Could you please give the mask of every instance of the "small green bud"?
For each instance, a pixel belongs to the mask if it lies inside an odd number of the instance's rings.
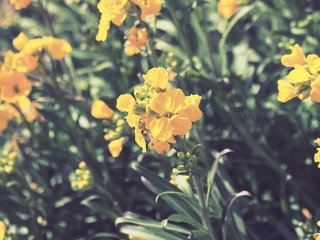
[[[178,152],[177,155],[180,160],[184,160],[185,158],[185,154],[182,152]]]
[[[191,155],[188,151],[186,154],[186,158],[189,159],[191,158]]]
[[[177,170],[181,171],[185,171],[186,170],[184,166],[183,165],[179,165],[177,168]]]

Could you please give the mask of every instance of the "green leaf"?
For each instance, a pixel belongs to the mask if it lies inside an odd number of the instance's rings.
[[[183,215],[179,214],[174,214],[165,219],[168,223],[169,221],[173,222],[182,223],[186,223],[191,225],[199,229],[200,230],[206,231],[201,223],[193,219]]]
[[[170,223],[166,224],[165,229],[162,228],[164,228],[161,222],[156,221],[152,220],[147,220],[135,219],[129,218],[121,217],[116,219],[115,224],[118,225],[124,223],[130,223],[135,224],[148,228],[162,229],[162,231],[171,231],[185,234],[189,235],[191,232],[188,230],[184,228]]]
[[[140,226],[128,225],[123,225],[125,226],[120,226],[120,232],[126,234],[131,235],[137,237],[141,237],[146,239],[159,240],[178,240],[189,239],[181,235],[175,236],[175,235],[168,233],[162,230],[153,228],[149,229],[144,228]]]
[[[157,194],[161,194],[161,193],[169,191],[174,192],[180,192],[183,194],[177,187],[171,184],[166,180],[162,178],[150,171],[142,167],[137,164],[133,163],[131,167],[148,181],[144,181],[145,185],[153,192]],[[188,201],[184,198],[175,194],[171,196],[168,195],[163,197],[164,201],[166,201],[169,206],[179,213],[200,221],[200,212],[198,208],[197,209],[198,204],[194,201]]]
[[[218,168],[219,162],[223,155],[234,151],[230,149],[224,149],[224,150],[220,152],[218,156],[214,161],[210,170],[208,174],[207,183],[208,187],[207,192],[206,203],[207,207],[208,207],[210,195],[214,185],[214,179]]]
[[[225,45],[227,39],[229,35],[229,34],[233,28],[241,19],[242,18],[256,6],[254,5],[251,5],[244,7],[232,18],[222,36],[219,43],[220,63],[220,71],[221,76],[225,76],[228,75],[227,60]]]
[[[109,238],[107,239],[111,238],[120,239],[120,235],[113,233],[106,233],[100,232],[102,233],[97,233],[92,236],[95,238]]]

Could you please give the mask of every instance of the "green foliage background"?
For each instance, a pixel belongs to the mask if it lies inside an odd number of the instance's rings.
[[[201,108],[204,114],[203,119],[194,125],[188,143],[190,148],[199,143],[204,146],[199,157],[204,182],[217,153],[226,148],[235,150],[221,160],[214,182],[205,184],[206,189],[213,183],[209,210],[214,226],[219,230],[222,209],[229,197],[243,190],[249,191],[253,197],[236,200],[227,227],[227,239],[308,239],[317,231],[315,223],[319,219],[320,197],[319,191],[320,173],[312,158],[316,150],[313,140],[320,136],[319,127],[319,105],[309,100],[300,101],[295,99],[283,104],[277,101],[277,80],[285,78],[289,70],[280,64],[281,56],[289,52],[288,46],[298,42],[306,53],[320,54],[319,33],[320,5],[317,1],[279,0],[252,1],[244,6],[229,20],[224,19],[216,12],[216,1],[192,0],[165,1],[155,26],[149,26],[152,31],[156,30],[155,39],[159,66],[170,67],[169,51],[173,53],[178,65],[173,69],[178,74],[175,84],[187,93],[202,95]],[[194,231],[195,239],[201,239],[201,221],[197,212],[188,205],[196,206],[197,202],[188,183],[184,183],[183,195],[169,194],[162,196],[155,202],[156,195],[164,191],[181,191],[162,179],[169,180],[172,168],[177,166],[177,158],[173,152],[160,156],[149,150],[144,156],[132,138],[117,159],[112,158],[103,137],[103,123],[90,115],[90,104],[99,97],[115,110],[116,99],[120,94],[129,93],[140,80],[138,76],[152,67],[145,54],[127,57],[123,52],[124,37],[135,19],[130,16],[121,27],[112,26],[107,42],[97,42],[95,38],[100,14],[96,7],[97,1],[85,0],[70,3],[62,0],[53,0],[45,2],[57,37],[68,40],[74,49],[70,57],[55,63],[60,89],[55,86],[48,76],[41,74],[33,76],[42,86],[33,88],[31,99],[44,98],[41,113],[46,120],[20,126],[11,123],[9,128],[0,135],[0,143],[3,148],[10,143],[12,131],[18,127],[21,131],[19,163],[18,172],[3,177],[0,189],[0,218],[6,222],[14,239],[128,239],[124,233],[152,239],[186,239],[190,231]],[[12,49],[11,41],[22,31],[30,37],[48,36],[53,34],[43,21],[35,3],[26,9],[12,13],[12,25],[0,27],[0,52]],[[70,175],[81,161],[85,161],[93,173],[96,185],[91,191],[77,192],[70,188]],[[160,222],[175,213],[181,215],[169,218],[166,232]],[[32,182],[39,184],[41,190],[32,190],[27,185]],[[39,215],[49,223],[44,227],[36,221]],[[302,214],[303,209],[308,209],[313,217],[308,219]]]

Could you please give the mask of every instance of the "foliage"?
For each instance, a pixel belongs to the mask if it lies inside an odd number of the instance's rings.
[[[30,103],[24,108],[16,102],[4,98],[1,89],[0,104],[9,104],[12,108],[0,109],[0,221],[0,236],[6,230],[6,239],[200,239],[309,239],[317,230],[316,222],[320,219],[319,170],[313,160],[316,149],[315,139],[320,136],[318,103],[310,99],[300,100],[296,98],[284,103],[277,101],[277,81],[286,78],[290,70],[281,64],[281,56],[291,53],[290,47],[299,44],[306,55],[320,54],[319,39],[320,4],[316,1],[280,0],[237,1],[237,9],[228,20],[218,13],[216,0],[186,0],[162,1],[161,11],[139,19],[141,13],[146,14],[142,1],[135,0],[129,5],[124,4],[126,19],[120,24],[115,24],[116,17],[110,20],[107,41],[96,41],[100,17],[104,13],[93,0],[70,0],[32,1],[25,9],[15,10],[8,0],[0,3],[0,39],[1,63],[8,49],[18,53],[12,42],[22,31],[31,39],[45,39],[41,49],[36,54],[39,58],[39,64],[25,74],[32,83],[32,90],[28,96]],[[146,81],[146,73],[155,66],[166,69],[171,88],[181,88],[186,96],[199,95],[202,118],[192,124],[188,134],[171,134],[176,143],[166,137],[165,142],[172,148],[161,155],[149,148],[144,154],[135,141],[134,131],[122,120],[126,115],[117,110],[117,100],[120,95],[131,94]],[[54,54],[65,42],[54,45],[55,38],[69,43],[73,51],[60,51],[57,59]],[[108,105],[91,112],[91,106],[99,99]],[[0,71],[0,89],[4,86]],[[157,94],[164,92],[165,87],[157,90]]]

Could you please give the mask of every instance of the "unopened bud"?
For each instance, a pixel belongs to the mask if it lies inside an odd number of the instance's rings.
[[[185,159],[185,155],[184,152],[178,152],[178,154],[177,155],[180,160],[184,160]]]

